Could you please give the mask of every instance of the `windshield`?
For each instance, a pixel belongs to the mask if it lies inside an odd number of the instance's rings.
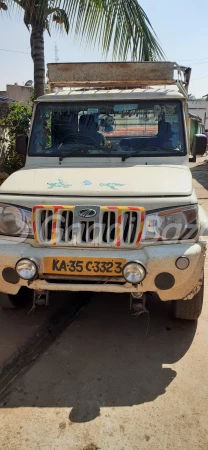
[[[39,103],[37,107],[30,141],[29,156],[58,156],[62,158],[69,156],[109,156],[127,158],[134,155],[145,156],[172,156],[177,155],[181,156],[186,153],[182,115],[182,105],[180,101],[139,101],[128,103],[115,101],[109,102],[82,102],[72,103],[68,102],[46,103]]]

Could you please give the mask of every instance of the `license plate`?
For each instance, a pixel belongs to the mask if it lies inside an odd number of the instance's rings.
[[[65,275],[88,276],[118,276],[116,277],[122,276],[123,270],[126,260],[122,259],[99,258],[95,259],[86,257],[80,258],[75,257],[67,258],[60,257],[56,258],[50,257],[46,257],[44,260],[44,273],[48,274]]]

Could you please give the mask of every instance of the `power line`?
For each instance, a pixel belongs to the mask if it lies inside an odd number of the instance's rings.
[[[203,61],[196,63],[192,63],[193,66],[196,66],[208,64],[208,60],[204,61]]]
[[[203,61],[208,60],[208,58],[198,58],[196,59],[182,59],[177,61]]]
[[[190,82],[195,81],[202,79],[208,78],[208,76],[203,76],[205,77],[196,78],[191,80],[192,81]]]
[[[208,64],[208,59],[202,59],[200,60],[179,60],[179,62],[181,61],[185,62],[183,61],[187,61],[191,63],[191,66],[197,66],[204,65]],[[194,61],[199,61],[197,62],[192,62]]]
[[[182,59],[177,61],[181,62],[186,61],[188,62],[199,61],[202,63],[193,63],[194,65],[201,64],[202,64],[203,61],[207,61],[208,64],[208,58],[201,58],[203,59],[197,58],[199,59]],[[14,50],[2,48],[0,48],[0,51],[10,52],[14,53],[25,54],[30,55],[30,52],[26,52]],[[55,43],[56,49],[55,48],[56,52],[58,49]]]
[[[58,63],[59,59],[59,52],[57,44],[55,42],[55,62]]]
[[[0,48],[0,51],[4,51],[8,52],[17,53],[29,55],[31,55],[31,54],[30,52],[26,52],[13,50],[8,49]],[[47,59],[49,59],[49,55],[47,56],[46,54],[45,57]],[[51,57],[52,59],[52,54]]]
[[[8,49],[0,48],[0,51],[12,52],[13,53],[18,53],[30,55],[30,53],[29,52],[25,52],[13,50]]]

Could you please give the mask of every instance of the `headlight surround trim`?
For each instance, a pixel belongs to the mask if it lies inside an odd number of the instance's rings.
[[[198,219],[198,204],[193,204],[193,205],[171,208],[166,208],[149,213],[147,212],[143,231],[142,240],[143,242],[148,241],[172,241],[188,239],[193,239],[197,235],[199,226]],[[181,220],[176,221],[180,216]]]
[[[0,202],[0,235],[5,236],[20,237],[24,237],[33,236],[32,221],[32,209],[13,204],[9,204]]]

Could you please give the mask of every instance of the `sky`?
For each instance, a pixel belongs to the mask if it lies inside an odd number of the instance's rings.
[[[208,52],[206,55],[206,49],[208,46],[208,29],[207,25],[208,9],[208,4],[207,0],[199,0],[198,2],[183,0],[140,0],[140,3],[150,20],[157,35],[164,52],[167,60],[192,67],[192,71],[191,82],[189,92],[199,98],[208,93]],[[27,81],[33,79],[33,65],[30,54],[30,38],[29,33],[23,22],[22,15],[13,10],[10,14],[0,13],[0,90],[6,90],[6,84],[12,84],[16,82],[23,84]],[[58,48],[59,62],[69,62],[104,61],[101,52],[97,49],[93,50],[82,46],[69,35],[58,33],[54,28],[51,39],[45,32],[45,49],[46,63],[51,62],[55,62],[55,43]],[[111,60],[112,55],[108,54],[108,60]]]

